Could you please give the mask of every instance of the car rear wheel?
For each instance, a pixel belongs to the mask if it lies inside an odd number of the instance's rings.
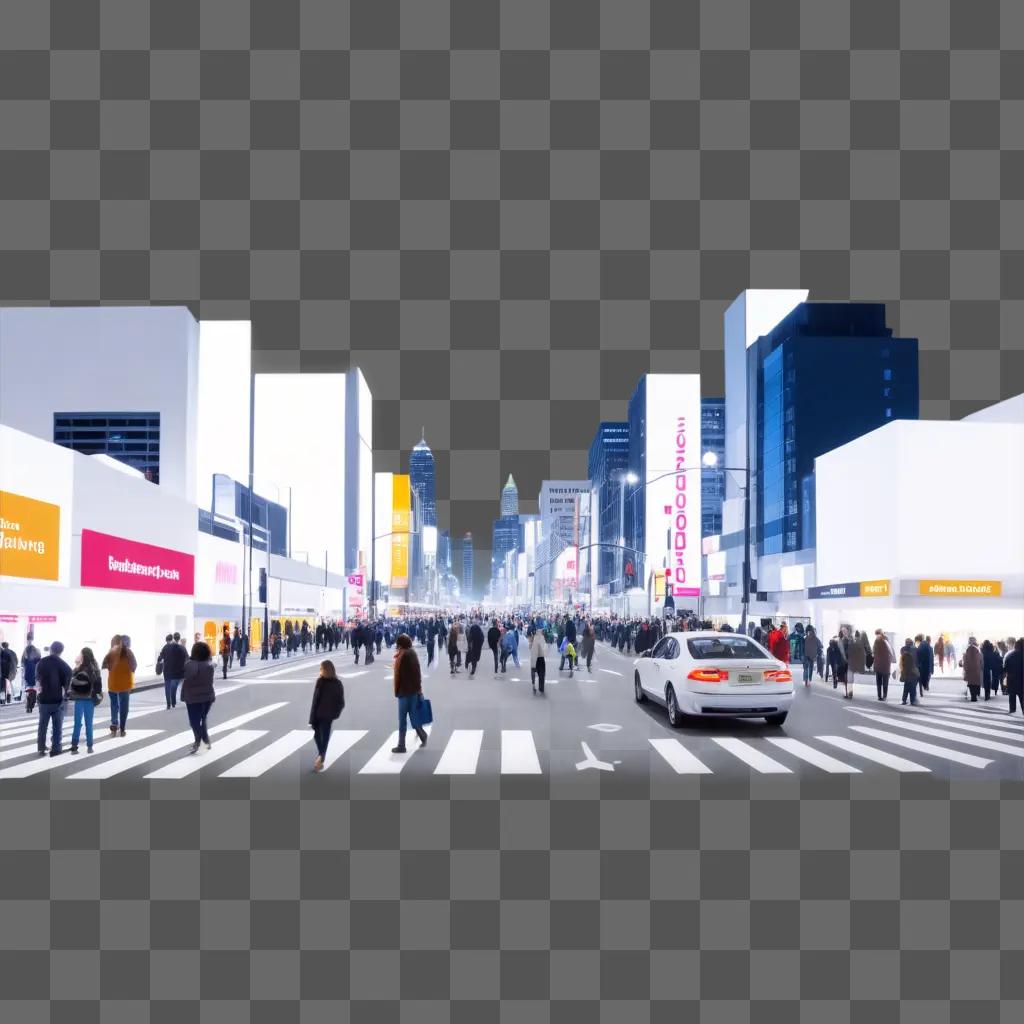
[[[683,715],[679,708],[676,696],[673,687],[669,685],[666,691],[666,706],[669,724],[674,728],[681,727],[683,720]]]
[[[780,726],[784,724],[787,718],[788,712],[782,712],[766,715],[765,718],[766,723],[771,726]]]
[[[644,703],[647,699],[642,686],[639,672],[635,670],[634,677],[634,695],[637,703]]]

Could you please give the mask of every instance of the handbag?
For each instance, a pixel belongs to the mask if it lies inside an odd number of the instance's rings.
[[[417,728],[433,723],[432,705],[430,700],[420,695],[413,709],[413,725]]]

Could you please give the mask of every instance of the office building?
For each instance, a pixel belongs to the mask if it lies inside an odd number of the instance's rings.
[[[501,517],[512,517],[518,515],[519,509],[518,490],[511,473],[510,473],[507,481],[501,492]]]
[[[431,449],[425,442],[425,433],[411,451],[409,462],[409,472],[412,488],[419,496],[422,526],[437,526],[435,468],[435,461]]]
[[[593,503],[592,541],[595,547],[591,554],[596,573],[595,582],[598,588],[607,588],[615,576],[619,561],[617,545],[621,544],[620,501],[624,496],[624,476],[628,469],[629,451],[629,427],[627,422],[601,422],[590,448],[588,459],[588,475],[594,495]]]
[[[348,484],[345,493],[345,570],[347,574],[364,573],[369,559],[373,533],[373,456],[372,433],[372,396],[362,372],[357,368],[351,368],[345,376],[345,473]]]
[[[474,554],[472,533],[467,531],[464,535],[462,541],[461,586],[461,593],[463,600],[470,600],[475,591],[474,580]]]
[[[702,538],[722,533],[722,509],[725,496],[725,437],[726,433],[725,418],[725,398],[701,398],[701,433],[702,453],[712,452],[716,460],[715,467],[701,466],[701,502]]]

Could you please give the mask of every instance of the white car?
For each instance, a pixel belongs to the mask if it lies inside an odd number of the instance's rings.
[[[668,634],[634,663],[635,698],[638,704],[650,699],[666,706],[670,725],[679,727],[686,716],[763,717],[769,725],[780,725],[785,721],[793,699],[793,683],[790,667],[777,660],[763,647],[742,634],[724,632],[695,631]]]

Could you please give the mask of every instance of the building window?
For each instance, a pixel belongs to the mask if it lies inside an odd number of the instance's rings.
[[[54,413],[54,443],[86,455],[104,454],[136,469],[152,482],[159,484],[160,439],[160,414],[156,412],[87,412],[83,413]]]
[[[892,408],[890,407],[886,407],[885,412],[885,417],[887,418],[891,418],[892,416]]]
[[[888,382],[892,380],[892,368],[883,368],[883,380]]]

